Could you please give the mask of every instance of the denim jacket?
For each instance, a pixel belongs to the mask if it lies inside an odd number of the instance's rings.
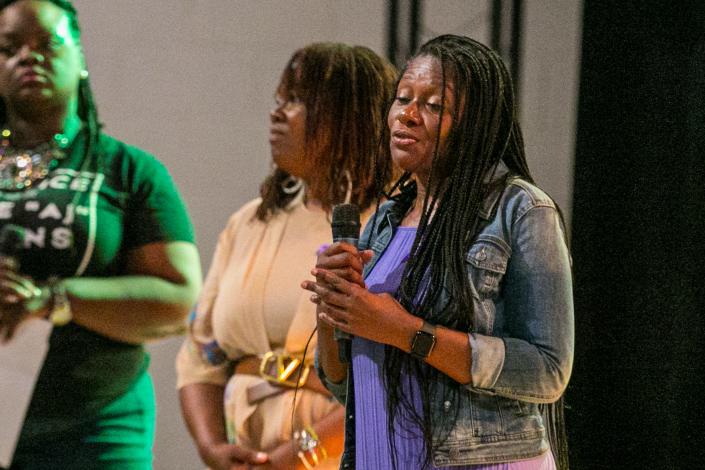
[[[433,445],[433,461],[435,466],[466,465],[518,460],[540,455],[550,447],[538,404],[553,402],[560,398],[569,380],[573,359],[574,325],[570,260],[561,219],[553,201],[537,187],[518,177],[507,177],[506,182],[488,196],[482,207],[479,234],[465,255],[465,259],[473,297],[472,328],[468,333],[471,350],[471,384],[465,386],[468,393],[447,438]],[[370,246],[375,256],[365,269],[367,274],[385,250],[408,207],[409,201],[392,200],[381,204],[373,234],[369,221],[360,241],[360,247]],[[345,446],[341,469],[355,468],[354,385],[350,366],[347,379],[339,384],[328,382],[321,368],[317,370],[324,383],[346,407]],[[453,410],[452,403],[446,402],[438,409]],[[440,295],[439,305],[448,301],[448,296]]]

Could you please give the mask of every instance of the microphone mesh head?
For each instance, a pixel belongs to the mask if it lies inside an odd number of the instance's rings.
[[[338,204],[333,207],[331,224],[332,230],[333,240],[344,239],[342,238],[353,239],[358,239],[360,231],[360,214],[358,206],[354,204]]]

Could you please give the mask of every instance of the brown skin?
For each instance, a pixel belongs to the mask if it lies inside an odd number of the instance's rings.
[[[311,163],[314,159],[306,157],[305,135],[306,129],[306,106],[300,99],[294,96],[286,96],[283,89],[275,97],[276,106],[270,111],[270,135],[269,139],[272,159],[277,166],[291,175],[308,180],[311,172]]]
[[[115,340],[135,344],[183,333],[185,318],[194,302],[200,287],[200,274],[198,253],[194,244],[183,242],[158,242],[142,246],[128,252],[127,275],[108,278],[69,278],[64,280],[75,323]],[[49,295],[47,286],[39,286],[29,277],[0,266],[0,334],[7,340],[23,320],[33,317],[44,318],[47,314]],[[39,295],[31,296],[34,291],[39,291]]]
[[[64,130],[69,122],[77,122],[78,87],[81,71],[86,67],[81,46],[70,30],[68,17],[62,9],[48,2],[32,0],[20,0],[3,9],[0,15],[0,93],[7,109],[8,124],[13,132],[14,145],[29,147],[50,140],[55,134]]]
[[[320,363],[328,379],[338,384],[347,375],[347,366],[338,360],[337,345],[333,338],[333,329],[337,328],[353,335],[393,346],[408,353],[414,336],[424,321],[404,309],[390,294],[371,294],[361,281],[362,267],[371,258],[369,253],[357,251],[353,246],[341,243],[332,245],[318,256],[316,267],[312,272],[317,282],[303,281],[302,287],[313,292],[312,301],[317,304],[319,333],[318,350]],[[394,162],[405,171],[410,171],[417,184],[418,194],[413,206],[402,221],[402,226],[417,227],[421,217],[438,131],[441,91],[441,68],[435,58],[421,56],[411,62],[398,85],[397,95],[388,115],[388,124],[391,136],[390,148]],[[438,326],[436,333],[436,344],[426,362],[460,383],[468,385],[471,381],[471,353],[467,333]],[[440,129],[440,149],[442,150],[452,124],[452,115],[444,112]],[[453,83],[447,83],[445,109],[453,109],[452,95]]]
[[[223,414],[223,387],[202,383],[183,386],[180,390],[180,399],[183,415],[192,437],[196,443],[202,460],[214,470],[228,470],[252,468],[278,470],[305,469],[297,455],[295,443],[289,439],[274,449],[249,449],[237,444],[229,444],[225,433],[225,420]],[[288,94],[280,85],[275,97],[276,105],[270,113],[270,143],[272,159],[279,168],[309,184],[320,172],[311,167],[317,159],[311,157],[318,145],[310,143],[314,148],[307,147],[305,135],[306,115],[306,106],[298,97]],[[312,425],[321,442],[331,455],[338,455],[343,448],[344,409],[340,408]],[[320,206],[319,200],[309,197],[306,203],[310,206]]]
[[[399,83],[395,99],[388,114],[387,122],[390,132],[390,149],[393,160],[400,168],[411,173],[425,188],[429,179],[435,146],[438,138],[442,87],[440,64],[434,58],[423,56],[415,59],[407,68]],[[445,143],[452,126],[453,118],[451,112],[454,108],[453,97],[453,84],[447,79],[446,84],[444,110],[440,130],[439,154],[442,154]]]
[[[77,122],[78,85],[84,62],[81,46],[70,30],[68,17],[64,11],[49,1],[21,0],[0,11],[0,91],[7,110],[7,125],[12,129],[15,146],[30,146],[50,140],[53,136],[75,126]],[[130,250],[126,255],[126,269],[124,275],[110,278],[69,278],[63,280],[70,300],[75,323],[115,340],[137,344],[182,332],[185,318],[194,302],[200,289],[201,278],[199,257],[195,245],[184,242],[156,242]],[[0,263],[0,338],[8,340],[23,321],[31,317],[44,318],[48,312],[50,296],[47,287],[35,283],[30,276],[20,272],[10,263]]]
[[[200,383],[186,386],[178,390],[183,414],[189,430],[197,446],[199,454],[203,462],[214,470],[245,468],[240,464],[264,464],[267,460],[267,455],[245,447],[228,443],[224,425],[223,402],[224,387],[212,384]]]

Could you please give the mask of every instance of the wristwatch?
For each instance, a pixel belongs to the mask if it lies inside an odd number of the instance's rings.
[[[61,280],[61,279],[53,277],[49,279],[49,286],[51,294],[51,307],[47,317],[54,326],[63,326],[70,322],[73,317],[70,303],[65,286]]]
[[[417,359],[424,360],[431,354],[436,342],[436,327],[428,322],[424,321],[423,324],[419,330],[417,330],[411,341],[411,347],[410,354]]]

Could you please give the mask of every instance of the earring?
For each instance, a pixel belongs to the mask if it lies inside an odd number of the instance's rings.
[[[286,194],[295,194],[302,188],[303,184],[303,180],[299,178],[289,175],[280,184],[281,190]]]
[[[349,204],[351,201],[352,194],[353,188],[352,179],[349,171],[347,169],[344,171],[344,175],[347,181],[346,189],[346,193],[344,201],[344,203]]]

